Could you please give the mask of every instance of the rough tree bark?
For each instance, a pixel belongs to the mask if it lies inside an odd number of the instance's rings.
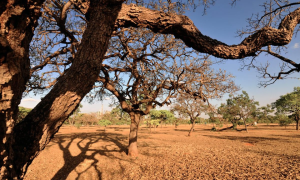
[[[53,136],[59,129],[62,124],[67,118],[77,107],[82,99],[92,88],[100,72],[103,57],[105,53],[113,30],[113,26],[123,1],[100,0],[98,1],[92,1],[89,12],[87,15],[89,22],[86,30],[83,36],[82,42],[72,65],[66,73],[66,74],[58,79],[57,83],[53,88],[31,112],[24,120],[13,128],[10,133],[11,138],[10,142],[6,145],[4,161],[2,163],[0,179],[5,179],[22,178],[33,159],[38,155],[39,151],[43,150]],[[13,84],[19,81],[12,80]],[[20,69],[25,67],[19,67]]]
[[[0,4],[0,178],[5,179],[8,171],[8,167],[11,163],[8,157],[11,153],[10,146],[10,142],[18,112],[18,106],[21,100],[23,91],[25,90],[25,84],[30,79],[30,74],[29,45],[33,36],[35,27],[37,26],[37,20],[40,16],[40,9],[44,0],[39,0],[35,1],[29,0],[25,1],[1,1]]]
[[[138,129],[141,115],[137,113],[131,112],[130,115],[131,121],[130,128],[129,141],[128,152],[128,156],[135,157],[139,156],[138,155],[137,141],[138,135]]]

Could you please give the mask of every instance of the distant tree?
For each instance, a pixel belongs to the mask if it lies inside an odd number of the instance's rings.
[[[218,109],[218,113],[222,115],[224,119],[232,123],[232,127],[231,128],[235,130],[237,130],[238,121],[240,120],[240,117],[236,116],[236,110],[237,112],[236,108],[237,109],[232,102],[227,99],[227,103],[225,104],[226,103],[221,103],[220,107]]]
[[[253,117],[253,115],[256,110],[259,103],[252,98],[251,100],[250,98],[246,91],[242,91],[242,94],[239,95],[235,97],[231,95],[228,98],[226,104],[223,104],[223,102],[219,108],[219,113],[223,115],[223,118],[228,119],[233,124],[233,128],[235,129],[238,122],[238,121],[242,120],[245,126],[245,129],[248,133],[247,124],[246,125],[247,121],[250,117]]]
[[[18,123],[27,116],[27,115],[32,109],[31,108],[27,108],[20,106],[19,107],[18,118],[16,123]]]
[[[162,127],[163,122],[165,123],[169,120],[170,120],[174,118],[174,114],[171,111],[167,110],[154,110],[156,109],[150,111],[150,115],[151,119],[159,119],[160,121],[159,123]]]
[[[294,117],[290,117],[284,114],[275,114],[277,115],[273,118],[278,122],[280,126],[285,126],[285,128],[294,121],[293,120]]]
[[[172,107],[172,111],[174,111],[178,113],[178,114],[182,114],[188,117],[192,125],[189,131],[188,136],[191,136],[191,134],[195,127],[195,122],[198,117],[204,112],[207,112],[208,108],[208,107],[203,100],[195,98],[187,94],[181,94],[176,98],[176,102],[174,103]]]
[[[177,119],[174,115],[173,113],[173,116],[169,118],[167,118],[164,122],[166,126],[167,124],[170,125],[175,125],[175,123],[177,120]]]
[[[80,118],[83,125],[90,125],[92,126],[97,124],[98,122],[98,117],[97,113],[93,112],[89,113],[86,113],[82,114],[82,116]]]
[[[101,117],[100,115],[99,120],[103,120],[110,121],[110,124],[114,124],[115,122],[119,120],[120,116],[119,118],[119,113],[117,116],[116,113],[112,113],[111,111],[106,111],[105,113],[101,114]]]
[[[222,117],[221,118],[219,114],[217,114],[213,111],[207,113],[209,116],[209,122],[213,123],[213,127],[212,130],[217,130],[217,127],[216,126],[222,127],[224,119]]]
[[[105,131],[107,126],[112,124],[111,121],[110,121],[106,119],[102,119],[98,121],[98,125],[105,127],[104,128]]]
[[[270,113],[272,113],[275,111],[271,108],[273,107],[269,104],[265,105],[267,106],[263,106],[259,108],[258,108],[254,115],[256,120],[262,122],[272,122],[272,118],[274,117],[270,116]]]
[[[115,117],[116,121],[115,121],[111,123],[117,125],[120,124],[130,124],[130,117],[128,113],[123,110],[120,106],[119,104],[118,106],[117,106],[111,110],[110,115],[111,113],[111,116]]]
[[[113,125],[121,125],[130,123],[130,118],[129,114],[124,111],[118,106],[116,107],[115,107],[110,111],[108,111],[103,114],[98,118],[101,120],[105,120],[110,121],[110,124]]]
[[[124,112],[120,106],[117,106],[113,108],[110,112],[110,114],[116,118],[116,119],[121,120],[125,118],[126,119],[130,118],[129,117],[127,112],[126,114],[125,110]]]
[[[273,116],[269,115],[268,118],[269,122],[268,120],[268,123],[278,123],[278,118],[275,117],[277,116]]]
[[[81,108],[84,106],[81,104],[79,104],[79,105],[76,109],[68,119],[69,124],[73,126],[74,125],[77,123],[78,124],[79,124],[80,118],[81,115],[83,115],[79,112],[81,112]]]
[[[187,114],[176,113],[174,109],[175,108],[171,108],[171,112],[172,112],[177,115],[176,116],[173,120],[172,118],[172,121],[175,126],[176,129],[180,124],[186,124],[186,120],[184,120],[188,118]]]
[[[300,87],[295,87],[293,92],[287,94],[282,96],[273,103],[272,104],[273,108],[276,108],[277,112],[277,113],[282,114],[292,115],[292,116],[296,122],[296,130],[299,130],[300,111]]]
[[[151,133],[152,130],[152,126],[153,127],[155,131],[156,129],[159,125],[160,123],[160,119],[151,119],[146,122],[147,123],[147,127],[149,127]]]
[[[137,141],[137,136],[139,124],[143,116],[149,114],[152,109],[158,106],[170,105],[174,97],[181,93],[185,93],[205,101],[208,98],[217,90],[222,90],[225,92],[235,86],[232,80],[232,76],[221,70],[215,71],[210,68],[212,63],[207,56],[192,51],[180,41],[169,35],[161,35],[155,34],[146,29],[137,29],[130,28],[120,30],[116,32],[117,36],[113,37],[101,69],[95,89],[91,93],[91,97],[96,98],[107,94],[112,95],[123,110],[128,113],[131,119],[130,136],[129,140],[128,153],[129,156],[138,156]]]
[[[178,127],[181,121],[181,118],[176,118],[176,116],[173,120],[173,124],[175,125],[175,129]]]

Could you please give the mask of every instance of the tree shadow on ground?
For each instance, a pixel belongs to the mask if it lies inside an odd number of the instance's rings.
[[[220,132],[225,131],[238,131],[238,132],[242,131],[246,131],[246,129],[237,127],[236,129],[233,129],[233,126],[229,126],[229,127],[218,129],[216,130]]]
[[[116,129],[122,130],[126,130],[124,129],[129,130],[130,130],[130,126],[126,127],[113,127],[107,126],[106,129],[111,129],[118,130]]]
[[[194,129],[192,132],[192,133],[197,132],[217,132],[215,131],[210,128],[211,129]],[[174,129],[174,131],[185,132],[187,133],[191,130],[189,129]]]
[[[246,143],[250,143],[252,144],[265,141],[282,141],[287,142],[287,140],[283,140],[278,138],[260,137],[255,137],[247,136],[241,137],[243,136],[220,136],[206,135],[202,135],[204,136],[212,138],[221,139],[225,139],[229,140],[238,141]]]
[[[188,132],[191,130],[187,129],[177,129],[179,128],[173,130],[175,131]],[[196,130],[195,129],[195,131],[196,131]]]
[[[80,175],[92,168],[94,168],[97,173],[98,179],[102,179],[102,173],[97,169],[97,165],[98,161],[95,157],[97,154],[111,158],[117,158],[112,155],[112,152],[126,152],[127,147],[125,146],[124,141],[128,138],[120,134],[110,133],[73,133],[75,134],[62,135],[58,135],[53,139],[53,143],[57,144],[63,153],[63,157],[65,162],[62,168],[53,176],[52,180],[66,179],[71,172],[75,170],[78,175],[76,179],[80,179]],[[118,147],[117,148],[109,147],[110,145],[103,146],[102,148],[96,148],[90,147],[94,144],[99,142],[111,142]],[[77,166],[85,160],[91,160],[92,163],[81,172],[76,171]],[[76,155],[72,155],[70,150],[70,146],[76,145],[80,152]]]
[[[279,125],[279,124],[259,124],[259,127],[270,127],[268,128],[275,127],[284,127]],[[287,125],[287,127],[293,127],[296,125]]]
[[[278,130],[294,130],[296,129],[296,125],[294,124],[290,124],[286,126],[282,126],[278,124],[258,124],[257,129],[262,130],[273,130],[271,129]]]
[[[293,134],[291,135],[272,135],[275,136],[287,138],[300,138],[300,134]]]
[[[150,134],[148,135],[154,134],[152,135],[157,134],[171,134],[167,132],[155,131],[139,131],[139,134]],[[140,137],[140,136],[139,135],[139,137]]]
[[[251,126],[247,125],[248,129],[249,132],[258,130],[261,131],[268,130],[285,131],[293,131],[293,129],[289,128],[290,129],[286,129],[286,128],[282,126],[272,125],[274,126],[269,126],[265,125],[261,126],[262,125],[255,127],[256,126]],[[238,129],[233,129],[233,128],[231,125],[230,127],[222,128],[223,129],[219,129],[216,131],[222,132],[226,132],[230,131],[228,132],[235,131],[246,131],[246,129],[244,128],[238,127]]]
[[[280,159],[285,158],[286,161],[287,159],[287,162],[292,162],[296,163],[295,162],[299,164],[300,160],[300,155],[289,155],[285,153],[272,152],[268,151],[258,150],[251,149],[248,149],[244,151],[251,152],[252,152],[260,155],[264,157],[275,157]]]

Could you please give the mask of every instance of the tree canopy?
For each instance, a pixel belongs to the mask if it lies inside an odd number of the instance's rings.
[[[230,95],[230,99],[227,99],[226,104],[222,104],[219,108],[219,113],[223,115],[223,118],[228,119],[233,124],[233,128],[236,128],[237,123],[239,120],[243,120],[245,127],[246,131],[248,131],[246,122],[248,121],[251,116],[253,116],[256,111],[257,107],[260,104],[252,98],[251,99],[246,91],[242,91],[242,94],[235,96]]]
[[[272,104],[274,109],[275,107],[277,111],[277,113],[282,114],[292,115],[294,119],[296,122],[296,130],[299,130],[300,111],[300,87],[295,87],[293,92],[289,93],[285,95],[279,96],[281,97]]]
[[[195,124],[196,119],[203,113],[204,113],[208,112],[209,108],[209,105],[208,105],[201,100],[199,99],[194,98],[191,96],[187,94],[181,94],[177,96],[176,101],[172,106],[172,111],[176,112],[181,115],[188,117],[189,117],[192,126],[188,134],[188,136],[191,136],[192,131],[194,130]]]
[[[126,28],[115,32],[116,36],[111,39],[109,48],[107,52],[95,87],[91,93],[91,97],[100,97],[107,94],[112,95],[116,98],[122,109],[130,115],[131,119],[131,126],[129,142],[129,154],[136,156],[138,154],[136,145],[137,135],[137,130],[141,117],[150,113],[151,110],[157,106],[169,105],[174,101],[178,94],[187,94],[202,101],[206,101],[212,97],[220,97],[224,94],[235,90],[236,88],[231,75],[222,70],[216,71],[211,68],[212,64],[208,57],[188,48],[181,41],[174,38],[173,36],[156,34],[146,29],[140,29]]]

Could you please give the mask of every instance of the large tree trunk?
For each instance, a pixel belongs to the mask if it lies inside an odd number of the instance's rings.
[[[5,148],[9,151],[3,161],[4,165],[1,169],[1,175],[0,179],[5,179],[22,178],[33,159],[38,155],[39,151],[43,150],[53,136],[59,129],[62,124],[77,107],[84,96],[90,91],[100,72],[102,60],[102,58],[106,52],[116,18],[121,7],[121,1],[101,0],[99,1],[91,1],[91,6],[87,17],[89,21],[80,46],[73,63],[65,75],[59,78],[56,85],[28,115],[25,119],[14,127],[11,134],[11,143]]]
[[[299,128],[299,120],[296,120],[296,129],[298,132]]]
[[[33,36],[35,27],[37,26],[37,20],[40,16],[40,7],[44,0],[40,0],[34,1],[30,0],[16,1],[9,1],[1,0],[0,5],[0,179],[9,179],[10,176],[8,172],[12,163],[10,158],[7,157],[12,154],[11,144],[13,129],[17,120],[18,106],[21,100],[23,91],[25,90],[25,84],[30,79],[30,74],[29,45]]]
[[[188,136],[191,136],[192,131],[194,130],[195,124],[195,120],[191,120],[192,124],[192,126],[188,134]]]
[[[130,128],[129,141],[128,152],[128,156],[134,157],[138,156],[137,140],[138,134],[138,128],[140,120],[140,114],[132,113],[130,113],[131,123]]]

